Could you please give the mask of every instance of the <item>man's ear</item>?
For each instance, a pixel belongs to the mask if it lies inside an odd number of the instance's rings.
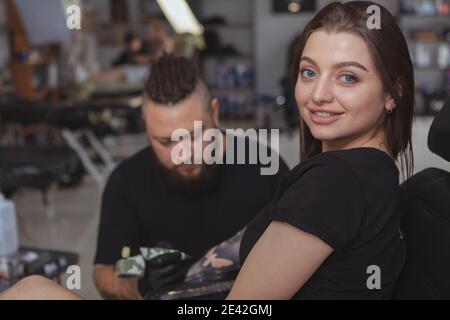
[[[219,118],[220,114],[220,102],[218,98],[213,98],[211,101],[211,111],[213,122],[215,126],[215,127],[219,127],[220,122]]]

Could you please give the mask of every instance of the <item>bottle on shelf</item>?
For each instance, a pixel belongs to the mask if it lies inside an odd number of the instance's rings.
[[[16,212],[14,203],[8,200],[0,192],[0,256],[10,255],[16,253],[18,250],[19,245],[18,240],[18,236],[16,216]]]
[[[437,62],[438,60],[438,66],[442,69],[444,69],[450,66],[450,48],[448,44],[444,43],[440,45],[438,51],[438,57]]]

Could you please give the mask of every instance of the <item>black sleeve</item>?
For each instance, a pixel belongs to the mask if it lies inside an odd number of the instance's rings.
[[[276,202],[269,216],[270,220],[286,222],[308,233],[314,234],[332,247],[338,253],[342,253],[357,235],[364,210],[364,201],[358,177],[351,167],[341,159],[330,156],[322,156],[321,160],[301,174],[287,189]]]
[[[103,193],[99,228],[97,246],[97,251],[95,259],[95,264],[104,264],[108,265],[115,264],[117,260],[121,258],[121,251],[124,246],[128,246],[136,251],[139,245],[137,216],[134,205],[130,199],[130,189],[126,183],[125,175],[118,170],[115,170],[110,177]]]
[[[279,167],[278,171],[274,176],[273,174],[271,189],[272,187],[272,195],[275,195],[278,188],[281,182],[285,176],[289,173],[289,169],[285,162],[284,161],[280,155],[279,158]]]

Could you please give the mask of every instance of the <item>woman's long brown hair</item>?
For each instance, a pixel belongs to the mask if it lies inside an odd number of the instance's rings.
[[[298,77],[300,59],[307,40],[314,31],[321,30],[328,32],[344,32],[356,34],[364,39],[367,44],[376,69],[383,84],[385,91],[391,95],[396,105],[391,114],[386,115],[384,123],[388,146],[394,157],[399,163],[403,177],[407,179],[413,174],[413,156],[411,138],[414,115],[415,99],[414,71],[406,40],[392,15],[382,6],[370,1],[353,1],[345,3],[334,2],[322,8],[306,26],[294,49],[292,65],[294,87]],[[300,158],[304,160],[321,152],[321,141],[314,138],[304,121],[300,117]],[[380,29],[369,29],[366,24],[372,13],[367,13],[367,8],[372,5],[377,5],[380,9]]]

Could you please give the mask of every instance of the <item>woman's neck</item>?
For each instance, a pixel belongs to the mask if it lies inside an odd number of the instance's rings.
[[[364,135],[357,138],[353,138],[337,140],[327,141],[326,140],[322,141],[322,152],[337,150],[343,150],[355,148],[366,147],[375,148],[387,153],[391,158],[394,158],[387,143],[386,136],[384,130],[378,130]]]

